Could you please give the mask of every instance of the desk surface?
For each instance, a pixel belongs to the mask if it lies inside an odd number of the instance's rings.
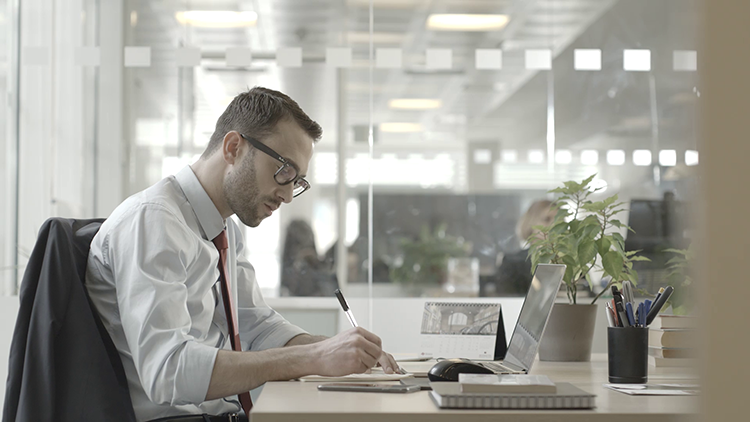
[[[487,410],[441,410],[430,399],[427,391],[408,394],[387,394],[340,392],[318,392],[316,383],[290,382],[273,382],[266,384],[252,412],[252,422],[287,421],[336,422],[363,422],[384,420],[388,422],[425,421],[433,422],[446,421],[498,421],[498,414],[512,415],[512,421],[571,421],[580,422],[593,421],[622,422],[685,421],[686,417],[697,412],[697,396],[631,396],[605,388],[602,384],[607,382],[607,368],[606,355],[594,355],[591,362],[571,363],[536,362],[531,373],[546,375],[556,382],[570,382],[586,391],[596,394],[596,409],[581,411],[549,410],[521,410],[517,411]],[[689,383],[682,368],[650,368],[650,383]]]

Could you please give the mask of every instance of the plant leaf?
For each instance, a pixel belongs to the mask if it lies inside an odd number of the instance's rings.
[[[595,173],[590,176],[582,181],[580,185],[582,187],[580,188],[585,188],[589,185],[596,175],[598,173]]]
[[[596,241],[597,245],[597,248],[599,253],[602,257],[610,251],[611,247],[611,242],[608,237],[604,236],[606,237],[602,237]]]
[[[620,275],[622,271],[624,263],[622,255],[617,251],[609,251],[602,256],[602,264],[605,272],[613,278],[613,280],[619,280]]]
[[[584,238],[581,242],[578,247],[578,258],[580,263],[585,264],[589,263],[596,257],[597,251],[596,244],[592,239],[588,238]]]

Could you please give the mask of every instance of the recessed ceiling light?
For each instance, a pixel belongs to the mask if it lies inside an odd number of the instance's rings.
[[[558,164],[568,164],[572,163],[572,154],[570,150],[559,150],[555,151],[555,162]]]
[[[698,164],[699,162],[699,155],[698,151],[692,150],[689,150],[685,151],[685,164],[689,166],[693,166]]]
[[[518,159],[518,155],[516,150],[502,150],[501,155],[501,161],[505,164],[507,164],[516,163]]]
[[[633,150],[633,163],[637,166],[647,166],[651,165],[652,161],[652,155],[650,150]]]
[[[545,159],[544,152],[541,150],[530,150],[528,153],[528,157],[527,157],[529,162],[535,164],[539,164],[544,163]]]
[[[257,13],[253,11],[245,11],[241,12],[233,11],[184,11],[175,13],[176,20],[184,25],[190,25],[198,27],[221,28],[229,28],[251,26],[256,24],[258,17]]]
[[[432,14],[428,17],[427,24],[427,28],[433,30],[458,31],[488,31],[499,30],[505,27],[509,21],[508,15],[496,14]]]
[[[381,123],[379,126],[379,130],[382,132],[401,133],[405,133],[418,132],[422,131],[422,127],[419,123],[397,122],[390,122],[386,123]]]
[[[607,153],[607,164],[615,166],[623,165],[625,162],[625,152],[622,150],[608,150]]]
[[[442,104],[441,100],[437,99],[418,99],[402,98],[400,99],[393,99],[389,101],[389,107],[396,109],[424,110],[429,109],[435,109],[440,108]]]
[[[677,157],[676,150],[660,150],[659,153],[659,162],[661,166],[675,166],[677,163]]]

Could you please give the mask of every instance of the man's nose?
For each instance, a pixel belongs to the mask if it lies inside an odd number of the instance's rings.
[[[293,198],[293,183],[288,183],[290,184],[280,186],[277,191],[277,195],[280,200],[285,203],[290,203]]]

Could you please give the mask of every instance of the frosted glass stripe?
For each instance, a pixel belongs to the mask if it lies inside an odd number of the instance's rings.
[[[151,63],[151,51],[150,47],[129,47],[124,47],[124,67],[150,67]]]

